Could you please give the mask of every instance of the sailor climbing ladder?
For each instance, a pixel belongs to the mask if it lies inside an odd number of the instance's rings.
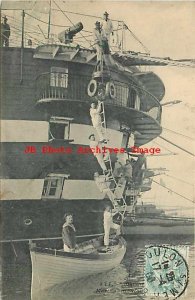
[[[123,194],[123,192],[119,198],[118,196],[121,188],[120,183],[117,183],[113,174],[112,162],[111,161],[110,153],[108,152],[104,161],[108,165],[107,170],[109,171],[109,175],[106,178],[106,180],[110,183],[108,188],[109,190],[109,192],[107,193],[113,205],[114,209],[114,214],[117,213],[119,213],[121,217],[121,223],[122,223],[127,209],[127,205],[124,197]],[[104,129],[104,135],[106,140],[108,141],[107,131],[106,122],[105,111],[104,102],[101,102],[101,104],[102,110],[100,114],[102,115],[102,120],[101,124],[103,129]]]
[[[121,218],[121,224],[123,223],[124,217],[127,210],[126,195],[124,198],[124,196],[127,189],[126,179],[124,183],[125,184],[121,184],[120,180],[117,182],[113,174],[112,162],[111,159],[110,152],[108,152],[104,159],[104,161],[107,165],[107,170],[109,171],[109,175],[106,176],[105,179],[109,184],[107,186],[107,194],[114,207],[113,212],[114,215],[119,214]],[[100,103],[101,109],[100,113],[101,117],[101,126],[103,129],[104,141],[105,139],[108,143],[108,140],[105,111],[104,101],[101,100],[105,100],[105,95],[101,92],[99,95],[100,99],[101,97]],[[103,76],[104,68],[104,60],[105,55],[103,49],[102,50],[102,54],[100,64],[99,66],[96,66],[98,77],[101,78],[100,86],[104,86],[104,80]],[[107,66],[108,67],[108,71],[109,71],[109,67]]]

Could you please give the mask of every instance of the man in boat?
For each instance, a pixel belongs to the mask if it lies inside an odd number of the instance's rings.
[[[116,230],[116,235],[120,235],[121,234],[121,230],[120,225],[117,224],[113,222],[112,210],[111,205],[106,205],[104,213],[104,244],[107,250],[109,249],[109,241],[110,229],[112,228]]]
[[[89,136],[90,144],[90,148],[91,148],[93,153],[97,160],[104,173],[104,175],[108,175],[109,173],[109,171],[108,171],[104,161],[104,157],[102,153],[102,151],[101,142],[96,141],[95,136],[96,135],[92,134]]]
[[[4,21],[5,22],[1,23],[1,46],[9,47],[9,43],[10,31],[10,27],[8,23],[7,24],[7,20],[8,20],[6,16],[3,17]]]
[[[93,34],[94,44],[97,54],[97,65],[98,67],[101,63],[102,59],[102,41],[101,26],[99,21],[96,21],[95,25],[95,29],[93,30]]]
[[[112,22],[108,17],[109,15],[106,11],[103,16],[103,20],[101,24],[102,32],[105,37],[106,37],[108,44],[109,46],[110,44],[110,35],[113,34],[111,35],[115,34],[113,32],[113,26]]]
[[[76,242],[76,232],[75,228],[73,224],[73,218],[72,214],[68,213],[64,215],[65,222],[62,229],[62,236],[64,247],[64,251],[67,252],[75,252]]]
[[[93,103],[91,103],[90,114],[93,127],[95,128],[99,137],[101,143],[102,142],[107,142],[105,138],[104,137],[104,128],[102,126],[102,121],[101,114],[100,114],[102,110],[101,103],[101,101],[98,101],[97,107],[96,105],[93,101]]]

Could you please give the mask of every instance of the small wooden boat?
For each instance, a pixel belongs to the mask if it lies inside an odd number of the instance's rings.
[[[32,282],[31,286],[32,298],[33,300],[33,293],[38,291],[45,290],[53,286],[61,283],[104,272],[112,269],[119,265],[125,255],[126,249],[126,242],[122,237],[115,239],[111,239],[110,242],[109,251],[106,251],[105,247],[100,245],[104,243],[102,242],[102,236],[89,241],[78,244],[78,249],[73,253],[68,253],[61,250],[37,247],[34,243],[31,243],[30,250],[32,265]]]

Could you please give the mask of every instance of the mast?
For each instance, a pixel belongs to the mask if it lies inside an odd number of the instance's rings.
[[[48,40],[50,36],[50,31],[51,17],[51,0],[49,2],[49,13],[48,26]]]

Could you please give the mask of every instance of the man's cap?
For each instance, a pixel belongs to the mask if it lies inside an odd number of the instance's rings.
[[[108,16],[109,15],[108,12],[104,11],[106,12],[103,14]]]
[[[88,138],[90,139],[92,136],[96,137],[94,136],[96,135],[92,134],[91,135],[90,134]]]
[[[95,25],[100,25],[100,23],[101,22],[97,21],[96,20]]]

